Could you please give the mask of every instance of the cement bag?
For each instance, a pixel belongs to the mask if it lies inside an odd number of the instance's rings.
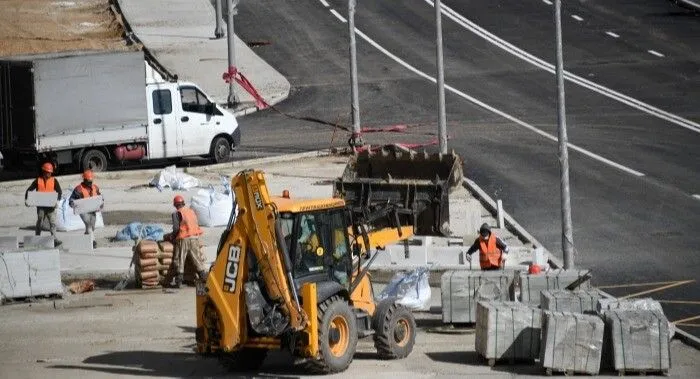
[[[85,225],[79,215],[75,214],[73,209],[69,205],[68,196],[65,196],[60,200],[56,209],[56,229],[63,232],[70,231],[81,230],[85,230]],[[96,212],[96,221],[95,228],[104,228],[104,223],[101,212]],[[46,221],[42,225],[42,230],[49,231],[49,226]]]
[[[166,186],[174,190],[186,190],[200,186],[200,183],[198,179],[194,177],[176,169],[174,165],[165,168],[155,175],[149,185],[156,187],[161,192]]]
[[[223,192],[216,191],[212,185],[209,189],[204,189],[200,190],[191,198],[190,205],[195,212],[200,226],[210,227],[219,226],[227,226],[233,209],[235,196],[230,189],[230,186],[223,176],[222,181],[224,188]]]
[[[397,297],[397,304],[401,304],[412,310],[428,310],[431,297],[431,292],[428,279],[429,269],[426,267],[422,267],[407,273],[402,272],[395,274],[391,281],[378,297],[379,301],[391,297]]]

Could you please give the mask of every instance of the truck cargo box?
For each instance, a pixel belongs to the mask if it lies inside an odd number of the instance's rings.
[[[108,52],[79,52],[70,52],[8,57],[0,59],[0,150],[6,155],[14,151],[31,152],[41,152],[118,142],[147,140],[148,117],[145,94],[145,63],[143,53],[138,51]]]

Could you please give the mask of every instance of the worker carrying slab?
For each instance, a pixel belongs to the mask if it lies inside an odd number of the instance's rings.
[[[172,233],[166,235],[165,239],[171,241],[174,245],[174,255],[172,271],[176,273],[174,288],[181,288],[184,278],[185,261],[189,258],[194,265],[200,280],[206,280],[206,272],[204,267],[204,263],[200,261],[200,247],[199,236],[203,234],[198,222],[197,216],[193,210],[185,205],[185,201],[182,195],[176,195],[173,200],[173,204],[176,210],[172,215],[173,227]]]
[[[102,196],[101,192],[98,186],[93,183],[94,175],[92,170],[86,169],[82,175],[82,182],[75,187],[69,199],[69,205],[74,208],[74,200],[86,199],[93,197]],[[96,248],[96,242],[94,238],[94,234],[97,217],[97,211],[91,212],[81,213],[80,217],[85,225],[85,235],[90,235],[92,240],[93,248]],[[103,209],[104,203],[102,203],[100,209]]]
[[[25,205],[29,206],[27,202],[29,191],[47,192],[55,192],[57,195],[57,202],[61,200],[62,192],[59,182],[53,175],[54,171],[54,164],[47,162],[42,165],[42,171],[40,176],[32,182],[25,192]],[[45,219],[48,221],[50,229],[50,233],[54,238],[54,245],[59,246],[62,242],[56,239],[56,204],[52,207],[37,207],[37,221],[35,227],[35,235],[40,237],[42,229],[42,224]]]
[[[491,229],[487,223],[484,223],[480,228],[479,235],[467,252],[467,259],[471,260],[471,255],[478,250],[480,266],[482,270],[498,270],[505,266],[505,263],[508,251],[507,245],[491,231]]]

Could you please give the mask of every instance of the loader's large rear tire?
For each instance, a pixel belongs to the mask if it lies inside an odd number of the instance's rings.
[[[374,338],[374,344],[381,359],[399,359],[407,357],[411,353],[415,343],[416,331],[416,325],[415,320],[411,311],[402,305],[397,304],[391,299],[387,299],[379,304],[376,309],[372,322],[375,331]]]
[[[309,361],[311,370],[324,374],[335,373],[345,371],[352,361],[356,350],[358,338],[356,318],[350,306],[345,299],[339,296],[333,296],[319,305],[318,319],[319,327],[319,343],[320,359]]]
[[[267,355],[267,350],[247,348],[241,350],[229,353],[220,352],[219,356],[219,360],[222,365],[231,372],[248,372],[257,370],[261,367]]]

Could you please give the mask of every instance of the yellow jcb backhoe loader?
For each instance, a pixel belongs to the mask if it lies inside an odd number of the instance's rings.
[[[334,183],[334,197],[325,199],[294,199],[286,191],[279,197],[270,197],[263,171],[247,170],[239,173],[231,180],[237,206],[220,241],[217,256],[205,282],[198,282],[196,294],[196,339],[198,353],[215,355],[234,372],[259,368],[269,350],[284,349],[307,363],[315,372],[326,373],[344,371],[352,361],[358,338],[373,336],[379,358],[400,359],[411,354],[416,336],[416,325],[412,312],[390,298],[376,303],[367,269],[386,244],[406,239],[415,234],[446,235],[449,224],[448,195],[450,187],[462,178],[461,160],[455,154],[434,156],[383,150],[377,154],[368,153],[355,157],[348,166],[343,176]],[[412,166],[412,170],[402,171],[405,166]]]

